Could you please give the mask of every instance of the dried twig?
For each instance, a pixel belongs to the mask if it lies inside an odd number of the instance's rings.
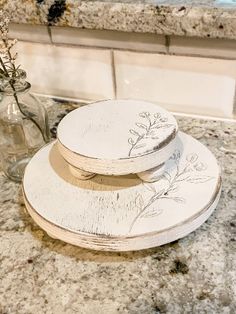
[[[12,93],[18,107],[21,113],[25,118],[29,120],[37,127],[41,134],[45,142],[47,142],[47,137],[43,130],[35,119],[22,109],[22,108],[17,95],[17,88],[19,84],[20,80],[22,76],[25,72],[21,69],[20,65],[16,67],[15,62],[18,54],[12,54],[12,49],[18,41],[15,39],[10,41],[8,37],[10,19],[1,9],[0,12],[0,69],[0,80],[2,84],[0,84],[0,92],[4,92],[5,88],[9,87],[12,89]]]

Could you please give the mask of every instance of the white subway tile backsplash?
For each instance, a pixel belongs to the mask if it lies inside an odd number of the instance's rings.
[[[19,24],[11,23],[9,27],[9,37],[23,41],[37,42],[44,43],[50,43],[51,41],[48,31],[48,30],[47,26],[39,25]]]
[[[51,27],[51,31],[52,39],[53,43],[64,44],[77,45],[98,47],[105,48],[123,49],[139,51],[144,51],[159,52],[166,53],[165,39],[165,35],[161,35],[146,33],[133,33],[117,31],[101,30],[97,30],[81,29],[69,27],[61,27],[55,26]]]
[[[169,56],[157,54],[151,54],[116,51],[115,56],[117,95],[118,98],[130,98],[147,100],[159,103],[163,106],[172,111],[188,113],[228,117],[232,117],[233,107],[235,92],[236,66],[236,61],[213,59],[176,56]]]
[[[34,43],[18,42],[17,50],[19,57],[18,61],[27,72],[29,82],[31,82],[34,92],[51,95],[64,97],[95,100],[114,98],[114,94],[112,74],[111,57],[111,52],[108,50],[99,50],[68,47]]]

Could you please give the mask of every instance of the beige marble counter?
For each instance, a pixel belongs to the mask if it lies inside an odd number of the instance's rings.
[[[199,1],[193,0],[141,0],[137,1],[131,0],[105,0],[101,1],[81,0],[0,0],[0,6],[13,15],[13,22],[18,23],[38,24],[64,26],[68,26],[88,29],[115,30],[130,32],[152,33],[168,35],[193,36],[211,38],[219,38],[236,39],[236,2],[232,4],[222,4],[222,1],[206,0]]]

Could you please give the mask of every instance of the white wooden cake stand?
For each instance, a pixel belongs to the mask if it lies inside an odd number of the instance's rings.
[[[169,158],[174,150],[178,128],[176,120],[169,112],[154,104],[142,101],[126,100],[108,100],[94,103],[77,109],[70,113],[60,122],[57,133],[58,141],[58,148],[62,156],[70,164],[69,168],[72,174],[80,179],[91,179],[95,174],[112,175],[122,175],[135,173],[145,181],[152,182],[158,179],[164,170],[164,164]]]
[[[28,211],[37,224],[51,236],[72,244],[91,249],[114,251],[121,251],[138,250],[162,245],[185,236],[197,228],[211,215],[217,204],[220,196],[221,184],[220,170],[215,158],[209,150],[199,142],[186,134],[179,132],[176,141],[176,148],[169,159],[165,164],[164,174],[155,183],[145,183],[135,175],[115,176],[108,176],[98,175],[87,181],[78,179],[68,171],[68,164],[62,157],[58,150],[58,145],[54,142],[41,149],[32,159],[26,169],[23,184],[25,203]],[[116,143],[114,142],[114,154]]]

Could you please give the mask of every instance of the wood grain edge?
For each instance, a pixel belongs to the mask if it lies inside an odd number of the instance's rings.
[[[220,176],[214,193],[208,204],[199,212],[182,222],[164,230],[160,231],[131,236],[125,236],[113,237],[105,235],[92,235],[87,233],[70,231],[56,225],[50,222],[37,213],[28,200],[22,184],[23,195],[26,207],[30,215],[37,224],[51,236],[68,243],[89,249],[105,251],[127,251],[140,250],[158,246],[174,241],[183,237],[200,227],[210,216],[216,207],[220,198],[222,182],[221,176]]]
[[[84,156],[69,150],[57,139],[57,146],[60,153],[67,163],[75,167],[89,172],[94,173],[105,175],[123,175],[142,172],[156,167],[167,161],[170,157],[173,152],[176,145],[177,138],[177,134],[172,140],[165,146],[161,149],[145,155],[128,158],[114,160],[112,159],[104,159],[92,158]]]

